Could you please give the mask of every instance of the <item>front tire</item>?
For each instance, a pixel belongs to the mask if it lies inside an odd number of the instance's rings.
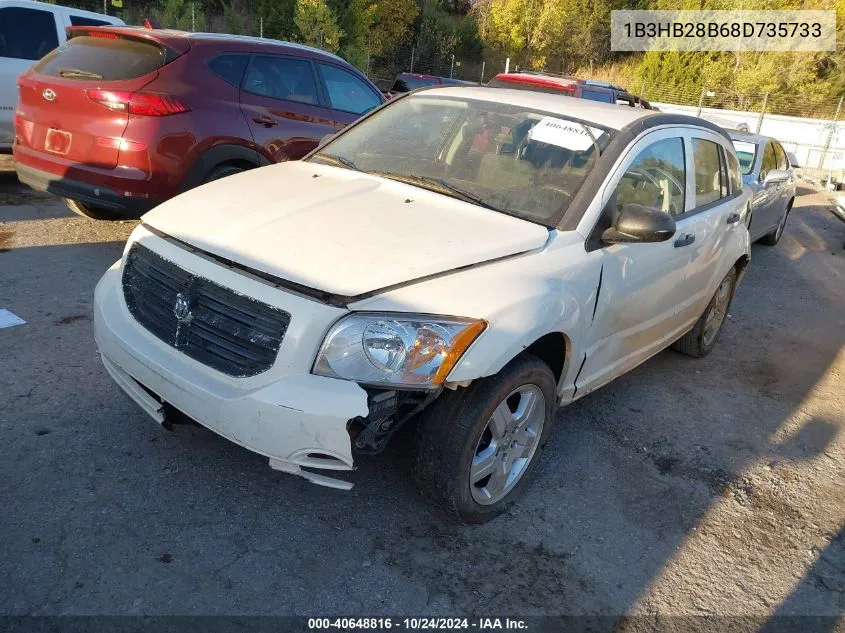
[[[205,184],[217,180],[245,171],[244,168],[233,165],[218,165],[218,166],[210,170],[202,180],[201,184]]]
[[[78,201],[64,198],[64,202],[68,209],[80,216],[95,220],[110,221],[125,219],[125,217],[113,211],[97,207]]]
[[[672,345],[675,350],[693,357],[703,357],[710,353],[714,347],[726,319],[733,297],[737,279],[737,272],[734,266],[721,282],[704,313],[691,330]]]
[[[506,511],[518,500],[533,475],[550,432],[556,406],[556,380],[549,367],[536,357],[526,354],[513,360],[496,375],[478,380],[469,387],[443,393],[422,415],[418,425],[412,468],[414,477],[423,495],[443,512],[464,523],[484,523]]]

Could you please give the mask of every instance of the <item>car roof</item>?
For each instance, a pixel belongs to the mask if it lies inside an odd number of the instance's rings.
[[[730,129],[725,131],[727,131],[732,140],[736,140],[750,142],[755,144],[759,144],[767,142],[770,140],[777,140],[770,137],[757,134],[748,133]]]
[[[570,78],[538,73],[533,73],[513,72],[511,73],[499,73],[493,78],[508,81],[515,81],[527,83],[534,83],[546,85],[550,85],[571,86],[580,83],[576,80]]]
[[[167,38],[176,38],[200,42],[231,42],[251,45],[251,47],[260,47],[284,49],[286,51],[296,50],[309,53],[323,58],[341,62],[346,66],[351,65],[338,55],[317,48],[292,42],[260,37],[219,33],[191,32],[173,29],[150,29],[140,26],[106,26],[101,28],[123,32],[134,33],[143,32],[154,37]]]
[[[641,108],[628,107],[571,97],[564,94],[554,94],[504,88],[491,88],[484,86],[463,86],[459,87],[442,87],[422,89],[414,94],[462,97],[519,106],[552,113],[596,124],[603,127],[618,130],[640,119],[650,116],[660,116],[658,112]],[[689,117],[691,123],[706,127],[700,120]]]

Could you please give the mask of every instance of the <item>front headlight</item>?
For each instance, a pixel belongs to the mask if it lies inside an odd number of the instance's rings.
[[[354,313],[339,320],[327,334],[314,365],[313,374],[344,379],[370,384],[425,388],[441,385],[464,352],[486,327],[486,321],[474,319],[395,313]]]

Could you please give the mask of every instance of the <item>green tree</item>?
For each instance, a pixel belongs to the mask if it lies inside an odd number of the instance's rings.
[[[291,38],[296,33],[296,26],[294,22],[295,0],[260,0],[257,4],[259,19],[263,20],[263,36],[267,38],[286,40]]]
[[[336,17],[325,0],[296,0],[294,21],[302,37],[304,43],[332,52],[338,52],[341,40],[344,34],[337,23]]]
[[[205,30],[205,11],[201,2],[197,2],[193,4],[194,15],[192,19],[192,2],[189,0],[167,0],[162,11],[159,16],[162,27],[190,31],[194,31],[201,32]]]

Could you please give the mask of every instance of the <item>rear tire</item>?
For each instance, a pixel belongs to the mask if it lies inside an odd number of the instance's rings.
[[[69,210],[81,216],[91,219],[105,221],[112,221],[126,218],[118,213],[110,210],[97,207],[78,201],[65,198],[64,201]]]
[[[727,316],[733,297],[737,279],[737,272],[735,266],[723,279],[706,309],[704,313],[691,330],[672,345],[672,349],[687,355],[700,358],[706,356],[714,348]]]
[[[792,201],[790,201],[783,214],[778,225],[775,230],[759,239],[758,243],[769,246],[775,246],[780,240],[784,231],[787,220],[792,207]]]
[[[537,357],[525,354],[512,361],[496,375],[478,380],[468,387],[444,392],[421,416],[417,429],[412,466],[413,475],[422,494],[442,512],[463,523],[484,523],[506,511],[518,500],[535,471],[551,429],[556,406],[556,381],[549,367]]]
[[[210,170],[206,175],[201,182],[201,184],[205,184],[217,180],[245,171],[242,167],[231,165],[218,165],[218,166]]]

